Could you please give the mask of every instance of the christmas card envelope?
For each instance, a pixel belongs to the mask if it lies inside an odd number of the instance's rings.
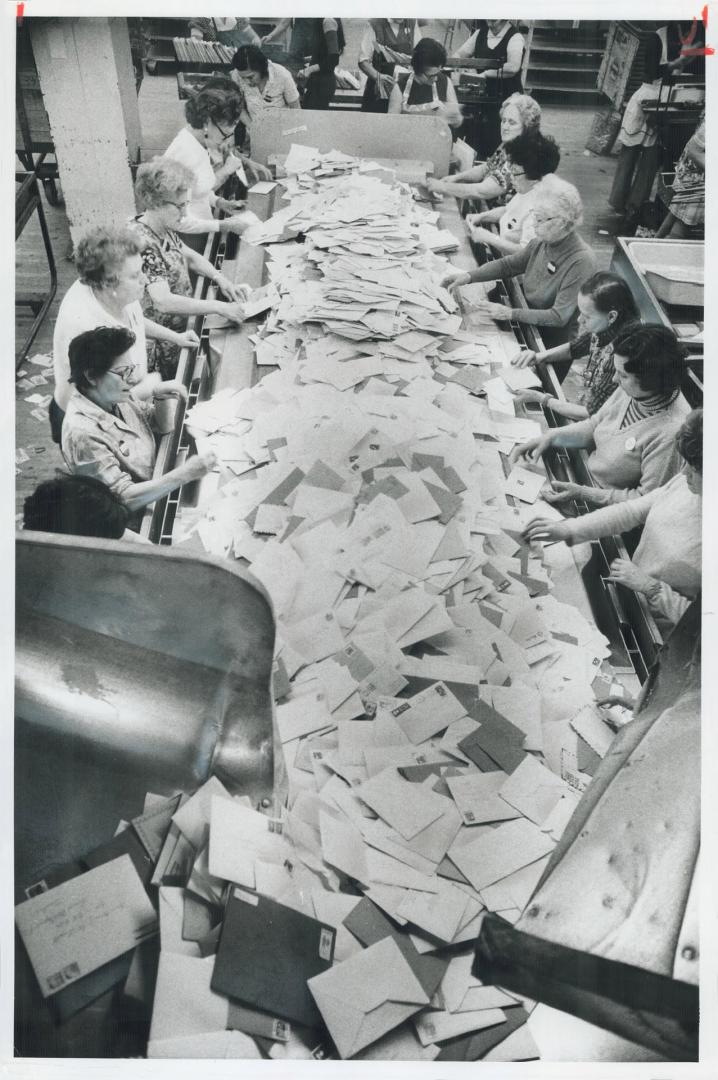
[[[315,1027],[321,1019],[307,986],[307,980],[324,972],[332,965],[336,929],[264,896],[236,887],[228,902],[211,985],[213,991],[235,999],[243,1004],[263,1010],[277,1017]]]
[[[309,980],[309,988],[342,1058],[349,1058],[393,1029],[429,1003],[429,998],[393,938],[385,938],[330,970]]]

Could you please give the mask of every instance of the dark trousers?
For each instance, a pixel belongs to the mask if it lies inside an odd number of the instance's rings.
[[[657,144],[651,147],[645,148],[638,146],[621,146],[612,188],[609,198],[610,205],[619,212],[624,213],[638,214],[643,204],[649,199],[660,160],[660,148]]]
[[[61,444],[62,428],[65,413],[58,405],[53,397],[49,403],[48,412],[51,430],[51,435],[53,442],[59,445]]]
[[[336,88],[336,79],[333,73],[329,74],[316,73],[311,75],[308,80],[301,103],[302,109],[312,109],[327,110],[335,94]]]

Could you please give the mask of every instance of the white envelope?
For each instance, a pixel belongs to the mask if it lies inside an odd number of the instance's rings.
[[[173,816],[172,820],[196,851],[203,847],[207,840],[209,826],[211,802],[212,798],[218,796],[231,800],[232,796],[217,777],[212,776],[184,803],[180,807]]]
[[[153,1059],[209,1059],[216,1060],[261,1059],[262,1055],[255,1041],[249,1036],[241,1032],[228,1030],[152,1041],[148,1042],[147,1057]]]
[[[367,884],[371,881],[364,841],[359,831],[352,821],[342,815],[335,815],[325,808],[319,811],[319,819],[323,857],[327,863],[356,881]]]
[[[527,503],[534,503],[547,481],[545,475],[541,475],[515,464],[504,486],[505,494],[516,498]]]
[[[151,1041],[224,1031],[227,1027],[229,999],[211,990],[210,986],[215,960],[213,956],[197,959],[162,950],[160,954],[150,1033]]]
[[[15,908],[15,920],[39,984],[43,997],[49,997],[68,985],[130,950],[157,931],[157,917],[129,855],[122,855],[23,902]]]
[[[185,940],[182,936],[184,909],[184,896],[185,890],[181,888],[162,886],[159,890],[160,943],[163,952],[171,952],[196,958],[202,956],[197,941]]]
[[[523,817],[483,832],[474,842],[459,846],[453,845],[448,855],[477,891],[536,861],[553,850],[554,842],[540,831],[537,826]]]
[[[393,939],[386,938],[327,971],[308,980],[307,984],[342,1058],[348,1058],[396,1027],[429,1003],[428,997]]]
[[[457,1013],[488,1010],[515,1005],[517,1000],[498,987],[485,985],[471,973],[474,956],[473,951],[452,958],[448,966],[441,984],[441,992],[447,1013]]]
[[[445,729],[454,721],[466,715],[466,709],[456,697],[443,683],[439,682],[428,687],[394,707],[391,712],[406,735],[414,744],[422,743],[433,735]]]
[[[265,815],[231,801],[213,797],[211,807],[211,821],[209,843],[209,871],[214,876],[253,889],[255,888],[255,862],[263,862],[281,864],[287,859],[292,860],[294,856],[293,848],[281,831],[277,831],[278,823]]]
[[[443,1011],[433,1010],[424,1014],[414,1021],[419,1038],[423,1045],[439,1042],[470,1032],[481,1030],[503,1023],[506,1019],[505,1015],[501,1009],[490,1009],[481,1011],[458,1013],[453,1014]]]
[[[563,780],[544,766],[528,753],[501,787],[499,793],[501,798],[535,824],[540,826],[554,809],[563,795],[572,791]]]
[[[417,784],[413,784],[400,777],[396,769],[389,767],[356,788],[356,795],[403,837],[408,840],[412,838],[441,816],[444,810],[444,800],[439,796]]]
[[[500,798],[499,791],[508,777],[501,771],[487,773],[471,771],[464,776],[454,777],[447,777],[447,783],[452,796],[463,819],[465,825],[473,826],[489,822],[511,820],[520,816],[519,812]]]

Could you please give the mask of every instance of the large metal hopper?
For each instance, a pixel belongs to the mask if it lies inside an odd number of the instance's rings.
[[[193,790],[213,773],[233,792],[248,794],[256,804],[271,796],[273,787],[273,704],[270,690],[275,623],[267,596],[257,581],[227,562],[190,556],[177,549],[25,532],[17,542],[16,735],[15,746],[15,869],[18,902],[27,886],[111,838],[119,821],[141,813],[145,794]],[[58,1026],[41,997],[21,945],[16,950],[16,1054],[38,1056],[100,1056],[142,1053],[147,1018],[119,1016],[117,989]]]

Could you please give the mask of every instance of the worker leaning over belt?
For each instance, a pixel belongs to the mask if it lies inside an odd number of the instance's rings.
[[[701,578],[702,464],[703,411],[699,408],[688,415],[677,433],[676,446],[683,461],[683,468],[667,483],[640,497],[602,508],[576,518],[558,522],[537,517],[526,526],[525,535],[528,540],[563,540],[572,544],[626,532],[643,525],[641,538],[631,560],[620,558],[613,561],[609,579],[644,595],[661,631],[665,635],[676,624],[700,590]]]
[[[100,327],[77,336],[70,344],[71,381],[75,386],[63,424],[62,451],[71,472],[96,477],[122,498],[130,511],[138,511],[183,484],[201,477],[214,467],[217,459],[213,453],[200,454],[160,477],[153,478],[156,450],[155,435],[172,431],[177,398],[186,399],[186,389],[177,381],[160,382],[154,389],[152,402],[133,400],[130,395],[135,375],[135,366],[131,352],[135,339],[131,331],[120,327]]]
[[[517,253],[487,263],[471,271],[452,270],[443,277],[442,284],[452,289],[474,283],[505,279],[523,275],[523,292],[529,308],[514,308],[486,300],[478,301],[476,305],[494,319],[515,321],[539,327],[547,348],[562,344],[571,339],[576,320],[579,286],[597,270],[594,252],[578,234],[578,228],[583,218],[583,207],[577,188],[551,174],[542,179],[534,206],[536,237]]]
[[[71,394],[69,352],[70,341],[81,333],[99,326],[122,326],[133,332],[132,358],[136,366],[133,393],[135,399],[150,397],[161,376],[157,373],[149,373],[145,336],[174,344],[180,348],[199,344],[195,331],[178,332],[144,317],[141,305],[146,281],[142,268],[141,245],[136,234],[129,228],[111,228],[97,227],[87,232],[78,243],[75,252],[75,264],[80,278],[68,290],[59,307],[53,339],[54,396],[48,408],[53,440],[60,444],[63,419]]]
[[[553,480],[554,493],[548,501],[559,502],[577,498],[603,506],[636,498],[666,483],[680,470],[682,463],[675,441],[677,432],[690,410],[680,388],[686,373],[686,353],[673,331],[660,325],[650,324],[645,326],[630,324],[614,341],[614,379],[617,389],[596,413],[584,420],[551,430],[516,447],[510,456],[513,463],[522,457],[535,462],[552,446],[589,450],[588,465],[597,487]]]

